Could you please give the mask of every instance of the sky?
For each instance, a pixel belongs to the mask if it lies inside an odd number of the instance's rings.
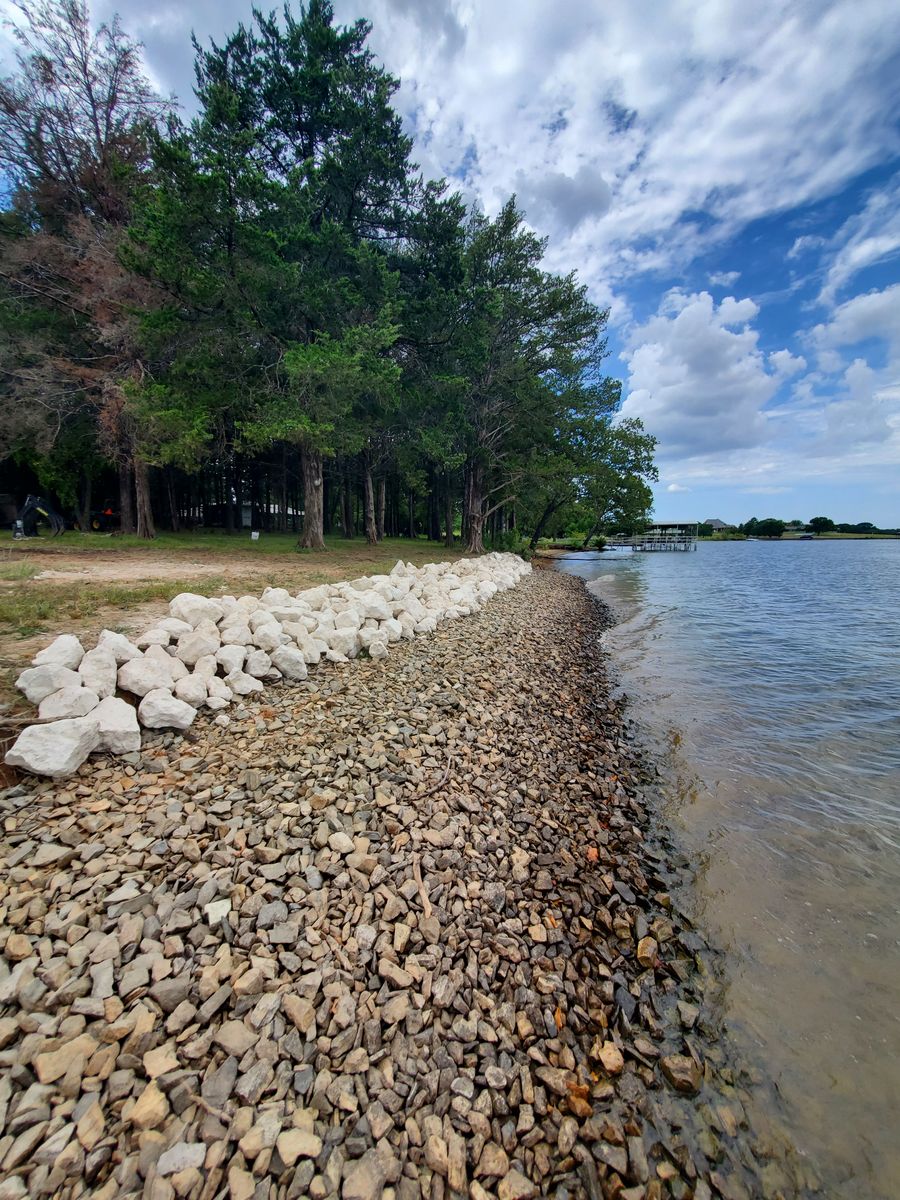
[[[638,417],[658,440],[655,515],[661,520],[829,517],[900,526],[900,4],[886,0],[759,0],[751,7],[720,0],[335,0],[338,21],[371,20],[370,48],[402,82],[395,102],[415,140],[415,159],[427,177],[443,177],[490,215],[514,192],[534,228],[548,238],[547,262],[554,271],[576,270],[595,301],[610,311],[608,373],[623,380],[623,414]],[[220,38],[249,16],[249,5],[233,0],[100,1],[92,9],[101,20],[118,11],[127,30],[144,42],[147,70],[161,91],[175,93],[187,115],[193,108],[191,36]]]

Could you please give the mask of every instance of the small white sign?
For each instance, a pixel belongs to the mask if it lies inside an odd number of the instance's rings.
[[[252,531],[250,535],[251,541],[258,541],[260,536],[259,531]]]

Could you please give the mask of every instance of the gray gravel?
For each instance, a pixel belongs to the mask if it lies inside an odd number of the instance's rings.
[[[638,766],[605,682],[598,642],[603,618],[578,580],[539,571],[480,612],[399,647],[389,660],[359,660],[242,704],[226,730],[204,716],[185,734],[162,733],[115,763],[87,764],[68,781],[24,780],[0,794],[0,1200],[30,1196],[99,1197],[392,1200],[453,1197],[618,1197],[625,1200],[796,1195],[806,1186],[772,1128],[751,1128],[741,1074],[719,1038],[701,987],[702,941],[672,907],[641,792]]]

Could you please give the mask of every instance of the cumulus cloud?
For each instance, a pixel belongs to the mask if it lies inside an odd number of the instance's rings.
[[[732,287],[737,283],[741,276],[741,272],[737,270],[730,270],[732,271],[712,273],[709,277],[709,282],[711,286],[728,288]]]
[[[765,357],[759,347],[757,331],[749,324],[759,312],[752,300],[727,297],[717,305],[708,292],[689,294],[676,290],[667,294],[654,318],[632,329],[624,356],[629,372],[623,415],[641,417],[649,431],[659,439],[659,455],[665,459],[715,454],[755,446],[765,441],[769,430],[762,409],[777,390],[778,380],[767,369]]]
[[[667,486],[666,491],[674,494],[691,492],[691,488],[673,482]]]
[[[806,370],[807,362],[803,356],[793,354],[784,348],[768,355],[769,364],[775,373],[785,378],[790,377]]]
[[[573,230],[586,220],[600,218],[608,211],[612,198],[611,189],[599,170],[583,163],[573,175],[551,171],[536,178],[528,178],[520,172],[516,178],[516,190],[523,208],[532,223],[568,231]]]

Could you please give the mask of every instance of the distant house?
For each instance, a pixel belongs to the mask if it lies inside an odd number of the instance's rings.
[[[702,523],[714,530],[715,531],[725,531],[733,529],[734,527],[718,519],[708,519]]]

